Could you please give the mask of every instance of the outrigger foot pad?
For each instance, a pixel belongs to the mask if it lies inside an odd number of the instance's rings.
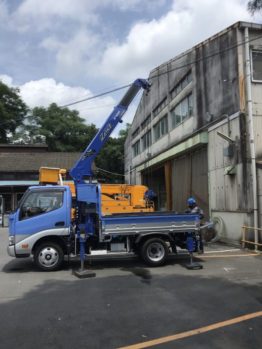
[[[79,270],[74,270],[73,273],[76,277],[81,278],[79,279],[88,278],[95,277],[96,275],[96,273],[90,270],[86,269],[77,269]]]
[[[189,263],[185,265],[187,269],[194,270],[198,270],[203,269],[203,265],[197,262],[194,262],[193,259],[193,254],[194,253],[190,252],[189,257],[190,257],[190,261]]]
[[[186,264],[186,268],[192,270],[196,270],[203,269],[203,265],[200,265],[202,264],[195,262],[191,262],[193,263]]]

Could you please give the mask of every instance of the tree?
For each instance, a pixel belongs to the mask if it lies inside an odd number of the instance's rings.
[[[131,124],[126,124],[126,128],[119,131],[118,138],[110,138],[103,149],[101,151],[99,155],[95,161],[98,168],[118,174],[124,174],[124,147],[125,141]],[[119,176],[115,176],[111,174],[106,175],[108,178],[122,182],[124,177]],[[102,174],[105,176],[105,173]]]
[[[250,0],[249,2],[248,0],[248,4],[247,7],[249,12],[253,15],[254,15],[254,13],[261,10],[262,8],[262,0]]]
[[[28,123],[25,127],[25,130],[31,139],[36,139],[40,137],[45,137],[46,143],[50,151],[82,151],[95,135],[97,130],[94,124],[86,125],[84,119],[80,117],[78,111],[59,107],[54,103],[47,108],[41,107],[36,107],[32,110],[32,114],[28,118]]]
[[[6,85],[0,81],[0,143],[8,143],[8,136],[12,136],[15,132],[16,128],[23,124],[23,122],[28,111],[28,107],[26,105],[22,100],[19,95],[19,89],[15,88],[11,88]]]

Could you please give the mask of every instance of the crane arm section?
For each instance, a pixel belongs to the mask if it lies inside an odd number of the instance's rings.
[[[149,81],[142,79],[136,79],[129,88],[120,102],[113,110],[101,128],[97,133],[93,139],[82,154],[80,158],[72,168],[69,173],[74,180],[75,184],[84,183],[84,177],[93,177],[92,164],[94,160],[108,139],[119,122],[122,122],[122,118],[126,111],[127,111],[128,107],[141,88],[149,90],[150,86]]]

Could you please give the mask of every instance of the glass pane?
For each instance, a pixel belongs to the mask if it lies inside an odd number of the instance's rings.
[[[191,93],[188,97],[188,104],[189,112],[189,116],[192,116],[193,114],[193,97]]]
[[[187,76],[187,80],[189,84],[192,80],[192,72],[190,71]]]
[[[165,135],[168,131],[167,118],[167,116],[166,116],[162,118],[161,121],[161,135]]]
[[[154,127],[154,136],[155,140],[158,140],[160,137],[160,123],[159,123],[155,126]]]
[[[12,195],[10,194],[3,194],[3,196],[5,205],[4,209],[5,207],[5,213],[8,213],[12,211],[13,210],[12,205]]]
[[[151,132],[152,131],[148,132],[148,145],[149,147],[152,143],[152,137]]]
[[[179,104],[179,106],[178,104],[174,110],[174,115],[173,119],[174,123],[174,127],[181,123],[181,104]]]
[[[183,121],[187,116],[188,114],[188,101],[186,97],[181,103],[181,117]]]
[[[63,203],[63,193],[62,191],[58,191],[42,192],[38,191],[40,192],[31,192],[27,197],[23,203],[23,204],[21,208],[22,215],[22,219],[38,215],[47,212],[52,211],[61,207]]]
[[[143,150],[147,149],[146,148],[146,139],[145,134],[142,138],[142,142]]]
[[[181,86],[182,84],[182,89],[184,89],[187,85],[188,83],[186,78],[185,77],[182,81]]]
[[[252,52],[253,68],[253,79],[256,80],[262,81],[262,51],[254,51]]]

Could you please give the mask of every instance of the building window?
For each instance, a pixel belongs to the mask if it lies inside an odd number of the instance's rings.
[[[162,110],[164,109],[167,104],[167,97],[165,97],[157,106],[153,111],[153,116],[156,117],[161,111]]]
[[[192,80],[192,74],[191,69],[179,82],[179,83],[175,85],[175,86],[171,91],[171,97],[173,98],[177,96]]]
[[[151,121],[151,115],[149,115],[141,124],[141,130],[145,129],[150,123]]]
[[[135,138],[139,133],[139,128],[138,126],[132,134],[132,138]]]
[[[176,105],[174,109],[171,110],[172,124],[172,128],[174,128],[176,127],[184,121],[184,120],[193,115],[193,102],[192,93],[191,93],[178,104]]]
[[[166,114],[154,127],[154,140],[156,141],[163,136],[168,132],[168,119]]]
[[[147,132],[147,134],[146,132],[142,138],[142,142],[143,150],[147,149],[150,145],[151,147],[152,141],[151,130]]]
[[[140,140],[138,140],[133,146],[133,153],[134,157],[140,154]]]
[[[262,83],[262,51],[254,51],[256,50],[252,51],[252,77],[254,81],[261,81]]]

